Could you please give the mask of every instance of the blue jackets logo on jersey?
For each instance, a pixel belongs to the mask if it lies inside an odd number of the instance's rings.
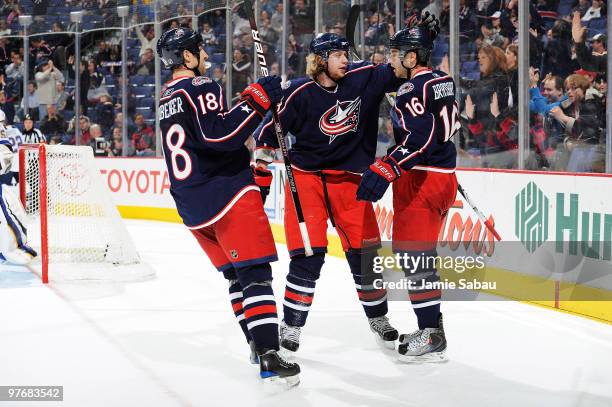
[[[337,101],[335,106],[332,107],[325,112],[320,119],[319,123],[319,127],[322,133],[330,137],[329,145],[339,136],[352,131],[356,133],[359,122],[359,118],[361,103],[360,97],[358,97],[352,101]]]

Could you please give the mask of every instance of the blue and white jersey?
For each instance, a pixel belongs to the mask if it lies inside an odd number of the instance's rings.
[[[2,134],[0,134],[1,139],[0,140],[2,144],[10,146],[14,154],[13,156],[11,168],[8,173],[0,177],[0,184],[13,184],[13,175],[9,172],[18,173],[19,171],[18,150],[20,145],[25,143],[21,131],[17,128],[12,126],[8,126],[3,129]]]

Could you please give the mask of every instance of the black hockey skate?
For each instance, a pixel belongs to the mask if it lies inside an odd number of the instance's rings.
[[[381,341],[386,348],[393,349],[395,348],[395,342],[398,338],[398,331],[390,325],[388,318],[385,316],[379,316],[381,317],[368,318],[369,325],[371,330],[376,334],[377,340]]]
[[[269,350],[259,355],[260,367],[260,376],[264,382],[285,385],[291,387],[298,385],[300,381],[299,377],[300,369],[298,364],[285,361],[277,351],[273,350]]]
[[[439,315],[439,324],[438,328],[427,328],[416,331],[410,334],[400,335],[400,345],[398,346],[399,360],[405,362],[413,363],[428,362],[442,362],[447,360],[445,354],[447,346],[443,325],[442,314]]]
[[[295,352],[299,349],[301,328],[293,326],[287,325],[283,320],[280,326],[280,344],[283,349],[291,352]]]
[[[256,349],[255,344],[253,340],[251,340],[248,342],[250,349],[250,357],[249,355],[250,362],[251,364],[258,365],[259,363],[259,357],[256,351]]]

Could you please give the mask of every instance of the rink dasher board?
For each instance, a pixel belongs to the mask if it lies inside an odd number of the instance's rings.
[[[457,173],[458,180],[487,217],[492,217],[503,242],[495,242],[468,205],[458,196],[446,219],[440,235],[441,239],[450,242],[462,241],[482,242],[482,250],[493,254],[498,247],[508,246],[513,249],[499,258],[493,256],[487,264],[487,271],[493,277],[512,281],[516,290],[522,290],[528,284],[539,282],[544,291],[561,289],[555,276],[562,280],[565,289],[571,288],[572,282],[588,280],[587,284],[575,285],[580,289],[594,289],[593,296],[612,287],[612,196],[612,175],[532,172],[505,170],[459,169]],[[166,167],[162,158],[102,158],[95,161],[107,186],[123,217],[181,222],[170,194]],[[284,243],[283,221],[284,209],[284,169],[282,164],[276,163],[270,167],[275,177],[265,207],[277,242]],[[607,321],[612,323],[612,303],[601,301],[534,301],[539,303]],[[383,241],[391,241],[392,211],[392,194],[390,188],[384,197],[374,205]],[[581,270],[560,270],[564,265],[551,267],[541,260],[543,255],[549,261],[572,255],[568,241],[576,241],[576,256],[580,257]],[[329,254],[343,257],[339,238],[334,228],[328,225]],[[582,240],[590,242],[598,236],[595,229],[599,229],[599,242],[583,247]],[[555,243],[558,238],[566,243],[559,248]],[[504,294],[513,299],[511,290]],[[480,224],[480,233],[473,233]],[[584,275],[586,269],[592,276]]]

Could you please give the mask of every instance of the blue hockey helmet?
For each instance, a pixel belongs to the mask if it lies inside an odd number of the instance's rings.
[[[389,48],[406,52],[413,51],[417,53],[418,58],[421,63],[428,64],[431,53],[434,46],[434,41],[429,30],[423,27],[417,26],[403,29],[395,33],[389,40]]]
[[[340,50],[344,51],[349,52],[349,43],[347,39],[337,34],[333,33],[322,33],[313,38],[310,44],[310,52],[317,55],[321,56],[325,60],[326,60],[330,52]]]
[[[166,69],[170,69],[184,64],[183,51],[187,50],[198,57],[200,46],[203,41],[201,35],[194,31],[188,28],[175,28],[166,31],[161,35],[157,43],[157,53]]]

